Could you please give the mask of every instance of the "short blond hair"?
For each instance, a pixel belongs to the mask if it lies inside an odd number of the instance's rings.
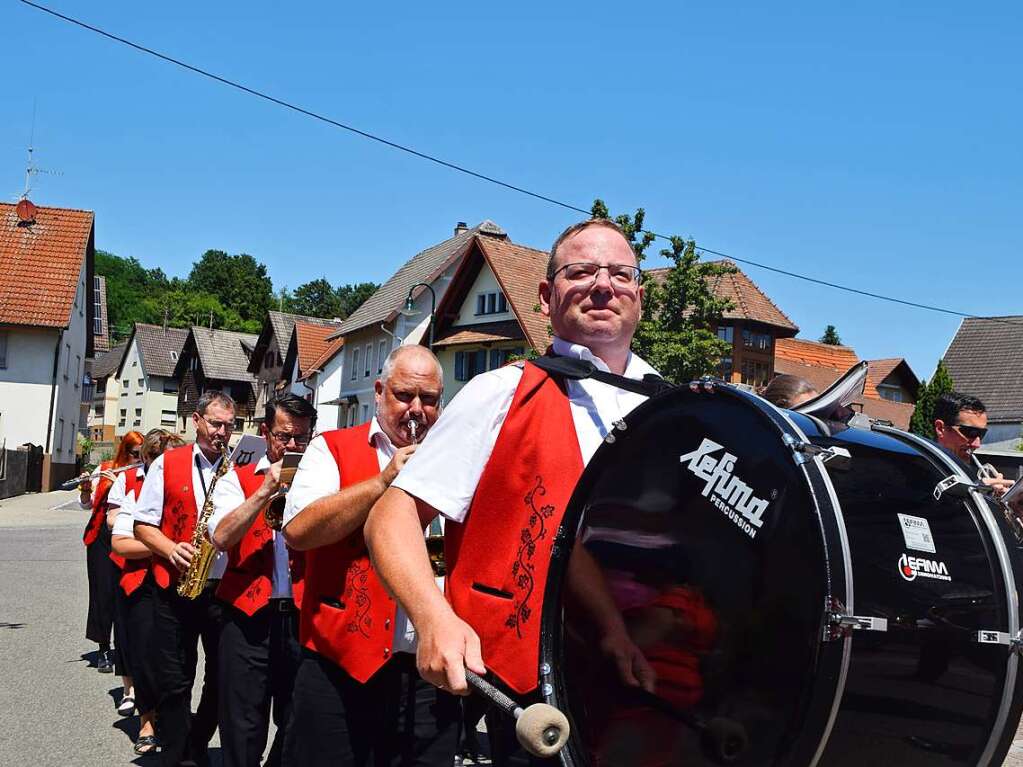
[[[556,271],[555,264],[558,249],[565,240],[587,228],[594,226],[604,227],[613,230],[622,236],[632,250],[632,245],[623,229],[614,221],[604,218],[592,218],[573,224],[564,230],[557,238],[551,248],[545,277],[548,281],[553,280]]]

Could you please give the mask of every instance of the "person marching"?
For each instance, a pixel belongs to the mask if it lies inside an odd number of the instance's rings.
[[[225,603],[219,654],[219,726],[224,767],[259,767],[266,744],[271,707],[277,731],[265,765],[279,766],[290,710],[292,690],[301,654],[298,642],[298,614],[292,595],[289,554],[283,535],[268,524],[264,511],[281,488],[280,473],[285,452],[304,452],[310,440],[316,417],[315,407],[299,396],[287,392],[268,401],[260,431],[268,449],[258,463],[233,468],[218,483],[213,495],[214,511],[208,522],[208,537],[219,550],[229,552],[228,564],[216,596]]]
[[[217,669],[222,606],[213,596],[226,565],[226,555],[215,556],[206,583],[195,600],[178,594],[180,574],[188,572],[191,560],[201,552],[192,544],[195,529],[218,475],[224,471],[228,441],[232,433],[236,408],[233,398],[219,391],[209,389],[199,397],[192,419],[196,432],[196,443],[167,451],[150,466],[133,514],[135,535],[153,554],[152,571],[156,586],[153,661],[157,671],[158,699],[156,711],[159,732],[161,764],[175,766],[187,761],[203,765],[208,763],[207,748],[217,726]],[[198,657],[198,644],[201,639],[205,657],[205,669],[202,698],[193,717],[190,704]]]
[[[466,695],[465,667],[481,675],[489,669],[499,682],[520,696],[537,696],[540,620],[554,535],[533,538],[535,520],[542,512],[548,530],[556,530],[584,467],[614,424],[645,400],[644,396],[588,379],[565,381],[528,362],[477,375],[460,391],[410,463],[373,508],[365,527],[366,542],[380,578],[410,614],[419,636],[417,666],[426,680],[453,692]],[[540,310],[549,318],[554,334],[551,355],[587,361],[600,371],[638,380],[656,372],[629,349],[640,316],[643,293],[636,255],[622,231],[610,221],[595,218],[569,227],[555,241],[539,291]],[[626,684],[653,690],[655,674],[631,638],[617,609],[594,613],[597,632],[594,638]],[[446,518],[447,598],[436,591],[420,529],[439,514]],[[510,727],[489,728],[495,764],[518,760]],[[516,577],[520,555],[530,560],[532,579]]]
[[[112,528],[112,558],[116,557],[121,567],[120,583],[115,596],[115,627],[118,649],[131,678],[132,684],[118,706],[118,712],[129,717],[136,708],[140,714],[140,730],[132,750],[140,756],[154,751],[157,746],[154,727],[157,690],[150,654],[153,636],[154,590],[150,566],[153,557],[151,551],[134,537],[133,511],[143,484],[146,470],[165,450],[185,444],[180,437],[162,429],[153,429],[146,434],[141,446],[142,467],[121,473],[110,492],[108,503],[108,523]]]
[[[111,533],[106,523],[108,495],[118,476],[112,470],[138,462],[138,453],[143,437],[138,431],[130,431],[122,438],[113,460],[101,462],[93,476],[83,475],[80,487],[80,502],[83,507],[93,509],[83,535],[83,541],[86,547],[86,555],[89,590],[86,638],[98,644],[97,670],[101,673],[111,673],[119,663],[119,656],[110,649],[111,632],[114,622],[114,596],[119,570],[111,558]],[[130,681],[122,679],[126,691],[130,686]]]
[[[300,638],[305,650],[295,682],[291,718],[284,746],[284,764],[296,767],[323,765],[424,765],[450,767],[454,763],[460,718],[459,700],[423,682],[415,668],[415,632],[408,619],[377,578],[363,543],[362,526],[370,508],[400,473],[416,449],[415,439],[429,431],[439,415],[443,383],[442,371],[436,357],[422,346],[400,346],[387,357],[375,386],[376,415],[365,425],[323,433],[310,443],[288,494],[284,532],[289,546],[306,552],[303,596],[300,613]],[[442,593],[430,576],[435,593]]]

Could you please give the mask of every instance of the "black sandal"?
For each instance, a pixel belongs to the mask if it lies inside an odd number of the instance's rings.
[[[138,738],[134,745],[133,749],[136,754],[140,756],[154,752],[158,748],[158,743],[155,736],[143,736]]]

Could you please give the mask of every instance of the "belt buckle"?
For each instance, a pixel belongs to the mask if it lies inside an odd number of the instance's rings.
[[[294,603],[292,599],[288,598],[282,598],[274,600],[277,604],[277,611],[283,613],[291,612],[294,608]]]

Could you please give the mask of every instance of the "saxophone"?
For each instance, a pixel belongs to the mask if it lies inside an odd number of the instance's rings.
[[[186,570],[182,573],[177,590],[180,596],[190,599],[197,599],[205,588],[213,562],[218,553],[207,535],[207,523],[213,511],[213,494],[218,480],[231,469],[231,464],[227,446],[225,442],[221,455],[220,463],[211,481],[203,506],[196,523],[191,542],[195,552]]]

